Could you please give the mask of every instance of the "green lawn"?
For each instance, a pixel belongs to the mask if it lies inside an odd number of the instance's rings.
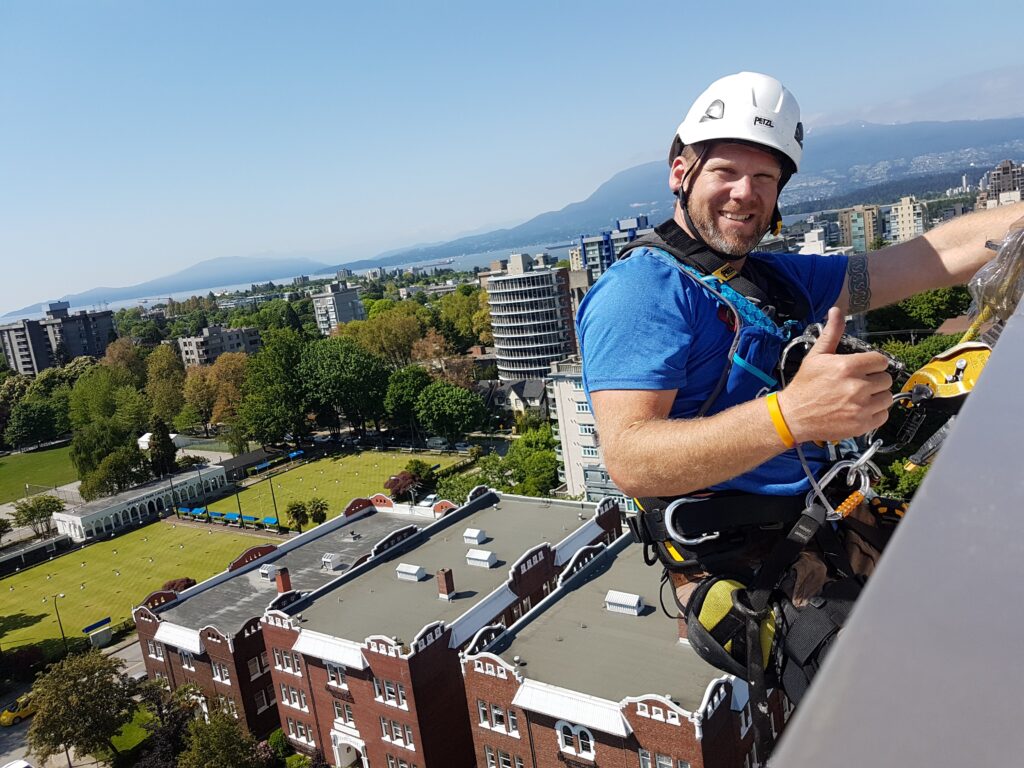
[[[70,446],[65,446],[28,453],[16,454],[0,457],[0,504],[22,498],[25,494],[25,483],[43,486],[63,485],[77,480],[77,474],[69,458]]]
[[[81,628],[110,615],[114,625],[130,617],[132,607],[171,578],[188,577],[201,581],[225,569],[232,560],[248,548],[262,543],[267,539],[216,526],[190,527],[179,525],[171,518],[68,554],[0,580],[0,644],[5,650],[25,644],[41,643],[55,652],[61,641],[51,595],[64,593],[58,604],[65,633],[68,637],[81,637]],[[280,537],[275,535],[272,541],[281,542]]]
[[[418,458],[431,464],[446,467],[463,459],[455,455],[419,454],[368,451],[360,453],[327,457],[275,476],[273,494],[282,523],[288,524],[283,512],[291,500],[307,501],[316,496],[324,498],[329,504],[328,518],[338,516],[352,499],[387,492],[383,483],[391,476],[401,471],[411,459]],[[238,503],[233,495],[213,503],[209,508],[222,512],[237,512],[240,501],[243,514],[261,518],[274,516],[274,506],[268,481],[263,480],[239,493]]]

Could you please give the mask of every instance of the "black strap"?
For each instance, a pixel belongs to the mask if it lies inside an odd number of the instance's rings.
[[[799,496],[775,496],[737,492],[725,492],[702,497],[681,497],[689,500],[674,506],[672,516],[673,527],[688,538],[717,531],[727,531],[746,526],[762,526],[790,522],[803,511],[805,501]],[[642,510],[635,524],[631,522],[630,527],[638,541],[652,543],[671,539],[665,524],[665,511],[680,498],[640,497],[636,500]]]

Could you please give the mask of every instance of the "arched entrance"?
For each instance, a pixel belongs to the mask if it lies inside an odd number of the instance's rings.
[[[331,737],[333,756],[333,764],[342,768],[367,768],[368,763],[365,757],[365,742],[357,737],[337,730],[331,730]]]

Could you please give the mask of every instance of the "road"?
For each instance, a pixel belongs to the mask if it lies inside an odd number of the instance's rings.
[[[19,758],[24,759],[41,768],[60,768],[71,765],[75,768],[102,765],[90,756],[79,757],[72,752],[70,762],[65,757],[53,758],[45,764],[39,764],[27,755],[27,732],[31,721],[29,720],[12,727],[0,727],[0,766]],[[129,675],[144,669],[141,648],[134,635],[110,649],[103,649],[126,662],[125,672]]]

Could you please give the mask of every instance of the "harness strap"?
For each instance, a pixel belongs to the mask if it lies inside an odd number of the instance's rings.
[[[670,515],[672,527],[688,536],[694,536],[746,526],[761,526],[782,523],[794,519],[803,511],[804,503],[801,497],[775,496],[737,492],[724,492],[702,497],[665,498],[661,497],[639,497],[635,499],[642,513],[629,520],[637,522],[629,527],[639,542],[647,544],[666,541],[672,538],[665,523],[666,515]]]

